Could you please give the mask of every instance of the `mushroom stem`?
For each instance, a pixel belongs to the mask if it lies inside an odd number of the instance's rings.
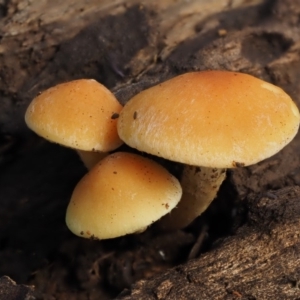
[[[162,229],[167,230],[174,230],[183,228],[189,225],[193,220],[204,212],[217,195],[219,188],[226,176],[226,169],[199,167],[186,165],[184,168],[181,180],[181,184],[183,192],[182,197],[176,208],[172,210],[169,214],[163,217],[159,222]]]
[[[87,169],[89,170],[101,160],[106,157],[109,153],[105,152],[95,152],[89,151],[77,150],[77,152],[80,158]]]

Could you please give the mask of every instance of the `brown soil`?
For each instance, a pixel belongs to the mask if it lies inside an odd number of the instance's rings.
[[[41,22],[26,24],[28,31],[14,35],[6,36],[5,31],[9,24],[17,24],[18,8],[24,1],[0,1],[0,20],[3,26],[0,39],[0,98],[1,103],[0,120],[0,192],[0,276],[7,275],[19,284],[34,286],[34,291],[27,291],[37,299],[112,299],[125,289],[122,295],[128,299],[149,299],[142,296],[128,296],[127,289],[137,280],[173,276],[165,271],[182,264],[185,269],[188,259],[202,256],[192,262],[202,264],[201,258],[217,249],[227,251],[227,237],[249,233],[249,226],[257,220],[254,214],[259,214],[249,203],[257,203],[259,197],[264,196],[274,200],[282,198],[272,191],[292,188],[299,199],[300,191],[294,187],[300,184],[300,139],[299,135],[280,153],[269,159],[251,167],[235,169],[229,172],[217,198],[207,212],[186,229],[169,233],[162,233],[154,225],[144,233],[101,242],[81,239],[71,234],[66,227],[64,219],[66,208],[73,188],[86,171],[78,157],[73,151],[44,141],[29,131],[23,121],[24,112],[30,100],[40,91],[57,83],[78,78],[94,78],[113,90],[122,103],[139,91],[165,79],[190,70],[225,69],[249,73],[281,86],[300,104],[300,0],[279,1],[258,1],[258,4],[230,7],[230,0],[227,8],[209,15],[193,23],[193,33],[169,47],[165,28],[159,25],[160,7],[135,4],[131,1],[127,6],[117,5],[102,11],[89,12],[81,18],[78,27],[70,19],[61,17],[61,22],[45,23]],[[167,295],[171,288],[165,277],[160,282],[165,282],[152,299],[194,299],[191,292],[190,296]],[[161,160],[173,173],[178,174],[178,166]],[[295,278],[300,275],[300,264],[297,260],[293,266]],[[240,293],[231,288],[231,299],[242,298]],[[178,25],[183,9],[180,5],[174,13],[178,13]],[[10,299],[25,299],[25,291],[20,294]],[[0,284],[0,299],[9,299],[7,294],[2,293]],[[213,299],[203,294],[201,299]],[[10,280],[2,281],[13,286]],[[63,28],[67,28],[69,32],[63,32]],[[132,289],[140,289],[139,284]]]

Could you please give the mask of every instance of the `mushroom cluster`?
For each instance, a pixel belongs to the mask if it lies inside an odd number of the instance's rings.
[[[289,96],[280,88],[247,74],[225,71],[203,71],[183,74],[143,91],[136,95],[123,107],[109,90],[94,80],[76,80],[50,88],[36,97],[28,107],[25,117],[27,125],[38,134],[51,141],[76,149],[89,170],[76,186],[67,209],[66,222],[70,230],[77,235],[86,238],[106,239],[143,231],[154,222],[158,221],[161,227],[167,230],[172,230],[186,227],[205,210],[216,196],[220,186],[226,176],[226,169],[246,166],[254,164],[275,154],[291,141],[298,131],[300,117],[298,108]],[[108,153],[124,143],[140,151],[182,164],[183,168],[181,178],[177,179],[158,163],[137,154],[122,152]]]
[[[135,154],[120,152],[109,154],[110,151],[115,150],[123,143],[120,139],[117,132],[117,122],[122,106],[108,89],[94,80],[81,79],[57,85],[43,92],[32,101],[26,111],[25,120],[29,128],[39,135],[50,141],[76,150],[86,166],[90,170],[76,186],[67,209],[66,222],[69,229],[76,235],[87,238],[104,239],[112,238],[131,233],[144,231],[150,225],[172,210],[178,203],[181,198],[182,190],[178,180],[159,164],[151,160]]]

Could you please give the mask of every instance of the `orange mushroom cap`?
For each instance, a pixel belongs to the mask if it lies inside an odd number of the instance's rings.
[[[105,152],[118,148],[122,143],[117,132],[117,117],[123,107],[111,92],[101,84],[94,80],[88,79],[80,79],[61,84],[48,89],[36,97],[30,104],[25,115],[25,120],[27,124],[34,132],[50,141],[69,147],[80,150],[89,151],[98,151]]]
[[[275,154],[293,139],[299,129],[299,111],[292,99],[280,88],[247,74],[225,71],[205,71],[186,73],[143,91],[131,99],[124,107],[118,120],[118,132],[123,141],[132,147],[148,153],[191,165],[208,167],[225,168],[254,164]]]
[[[87,173],[77,185],[74,191],[66,213],[66,222],[69,229],[76,235],[87,238],[107,239],[143,231],[150,225],[172,210],[177,204],[181,198],[182,192],[180,184],[176,178],[160,165],[151,160],[135,154],[122,152],[118,152],[108,156],[102,160]]]

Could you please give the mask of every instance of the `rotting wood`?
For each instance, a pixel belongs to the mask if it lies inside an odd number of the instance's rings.
[[[248,209],[248,219],[247,224],[240,228],[234,236],[224,239],[209,252],[202,255],[198,258],[147,281],[140,281],[129,290],[123,292],[117,299],[121,300],[149,299],[153,300],[182,299],[271,299],[297,299],[300,295],[300,291],[298,283],[300,278],[300,258],[299,254],[300,240],[300,204],[300,187],[291,187],[275,191],[270,191],[265,195],[258,196],[253,194],[247,197]]]
[[[33,295],[33,287],[31,287],[23,285],[18,285],[12,280],[7,276],[2,276],[0,279],[0,300],[34,300],[35,298]]]

